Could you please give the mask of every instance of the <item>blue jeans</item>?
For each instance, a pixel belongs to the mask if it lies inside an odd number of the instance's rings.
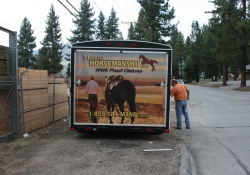
[[[182,128],[182,114],[184,115],[185,119],[185,121],[186,127],[190,127],[190,122],[188,112],[187,104],[187,100],[182,100],[180,101],[176,101],[175,107],[177,120],[177,126],[178,128]]]

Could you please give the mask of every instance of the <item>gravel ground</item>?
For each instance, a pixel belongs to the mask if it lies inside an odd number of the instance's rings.
[[[0,144],[0,175],[14,175],[18,174],[33,175],[47,175],[86,174],[97,175],[101,174],[106,175],[118,174],[131,175],[141,174],[146,175],[156,174],[172,175],[179,174],[181,159],[181,145],[182,141],[180,131],[172,129],[169,133],[158,134],[138,133],[80,133],[69,130],[69,118],[68,117],[54,123],[47,127],[32,133],[27,137],[18,139],[13,142]],[[171,127],[175,126],[175,118],[174,109],[171,109]],[[152,151],[148,152],[144,149],[173,149],[169,151]],[[172,104],[172,108],[175,106]]]

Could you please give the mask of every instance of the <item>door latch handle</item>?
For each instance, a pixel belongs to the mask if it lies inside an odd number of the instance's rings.
[[[165,85],[162,81],[160,84],[160,86],[166,86],[166,83]]]
[[[74,83],[80,85],[81,85],[81,82],[79,78],[78,81]]]

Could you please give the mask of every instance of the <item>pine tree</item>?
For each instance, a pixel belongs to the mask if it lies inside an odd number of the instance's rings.
[[[194,80],[196,76],[195,73],[195,64],[193,60],[189,55],[186,59],[184,64],[185,64],[184,70],[185,74],[185,80],[189,82],[193,82],[191,81]]]
[[[106,34],[105,21],[105,17],[103,13],[101,12],[100,11],[98,23],[97,27],[96,38],[97,39],[101,40],[106,39]]]
[[[116,13],[113,8],[112,6],[110,17],[109,15],[107,22],[106,20],[105,28],[106,26],[106,30],[107,34],[106,32],[107,39],[111,39],[114,40],[118,39],[121,34],[121,33],[118,26],[119,26],[118,22],[119,18],[116,17]]]
[[[166,42],[164,38],[170,36],[170,31],[171,33],[172,28],[176,26],[175,24],[171,24],[171,20],[175,18],[174,13],[174,8],[168,9],[170,8],[169,1],[170,0],[166,0],[165,4],[163,0],[153,0],[155,1],[149,0],[137,0],[138,4],[139,2],[141,6],[141,20],[137,22],[140,27],[140,29],[144,29],[145,36],[144,37],[147,41],[163,43],[167,43]]]
[[[198,21],[193,21],[192,24],[192,28],[191,32],[190,37],[192,43],[191,48],[191,55],[189,55],[193,60],[194,64],[195,68],[194,66],[195,76],[196,82],[199,82],[200,70],[201,65],[200,64],[200,60],[203,56],[203,43],[202,32],[202,28],[199,24]]]
[[[178,31],[177,27],[174,27],[171,32],[171,36],[169,42],[170,45],[172,46],[173,52],[174,53],[172,59],[172,74],[177,78],[183,78],[184,66],[185,57],[185,50],[184,37],[182,33]]]
[[[73,19],[73,23],[75,24],[76,28],[75,30],[71,30],[73,36],[66,39],[72,44],[78,42],[93,40],[93,36],[95,33],[95,19],[92,19],[95,13],[93,12],[93,8],[90,7],[90,4],[88,0],[81,0],[80,5],[80,9],[77,11],[80,13],[75,14],[77,18],[78,19]],[[67,73],[66,71],[67,76],[70,76],[70,63],[69,62],[67,69]],[[65,60],[70,61],[70,54],[66,54]],[[71,46],[68,46],[66,47],[71,48]]]
[[[249,16],[247,16],[246,7],[246,0],[215,0],[211,2],[216,6],[215,10],[211,11],[214,17],[210,20],[213,28],[214,41],[216,45],[216,49],[217,57],[223,65],[223,85],[226,85],[227,69],[228,66],[234,69],[240,64],[241,74],[242,72],[241,86],[246,86],[246,65],[248,57],[249,41],[250,36],[248,31],[250,26],[249,20]]]
[[[18,55],[18,67],[25,67],[27,68],[32,67],[35,63],[36,58],[35,57],[33,54],[33,50],[36,46],[35,39],[37,38],[33,36],[34,32],[31,27],[33,27],[32,26],[26,17],[25,17],[22,22],[20,29],[20,30],[17,41]]]
[[[90,2],[89,4],[88,0],[81,0],[80,7],[79,11],[78,9],[79,14],[76,14],[77,18],[78,19],[73,19],[73,23],[75,24],[76,28],[75,30],[71,30],[73,34],[74,35],[67,40],[70,41],[71,44],[78,42],[93,40],[93,36],[95,33],[95,19],[90,19],[94,16],[94,12],[92,12],[93,8],[90,8]]]
[[[37,66],[39,69],[48,70],[48,74],[54,73],[58,73],[63,69],[63,65],[61,63],[63,57],[62,53],[62,49],[64,48],[63,44],[61,41],[61,31],[59,23],[59,18],[60,17],[56,16],[55,11],[53,5],[51,5],[50,11],[47,17],[46,25],[45,30],[45,36],[41,43],[42,47],[39,51],[38,57]]]
[[[137,40],[146,40],[146,31],[144,27],[143,28],[144,21],[144,17],[143,12],[144,11],[140,10],[137,21],[138,22],[133,25],[132,35],[132,39]],[[130,36],[127,37],[130,38]],[[130,29],[129,30],[130,32]]]

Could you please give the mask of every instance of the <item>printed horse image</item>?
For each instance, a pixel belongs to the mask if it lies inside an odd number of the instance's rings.
[[[129,104],[130,112],[136,112],[136,107],[135,103],[136,91],[134,84],[129,80],[124,80],[123,76],[120,75],[116,76],[113,75],[108,77],[105,76],[106,80],[105,101],[106,99],[107,108],[108,112],[113,112],[116,104],[118,104],[118,105],[120,112],[124,112],[124,103],[126,102]],[[110,124],[113,124],[112,117],[113,116],[109,116]],[[131,117],[131,123],[132,125],[134,121],[134,117]],[[124,117],[122,117],[121,122],[122,125],[124,121]]]
[[[142,59],[142,62],[141,62],[144,66],[144,64],[148,64],[151,65],[152,69],[153,72],[155,70],[154,63],[159,63],[155,60],[148,59],[143,55],[141,55],[140,54],[139,59]]]

